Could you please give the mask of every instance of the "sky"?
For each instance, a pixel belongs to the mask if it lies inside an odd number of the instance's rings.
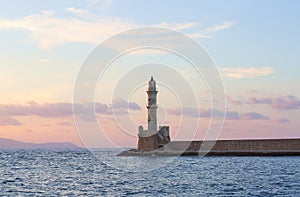
[[[135,28],[146,27],[161,27],[180,32],[193,39],[205,49],[217,66],[225,88],[227,113],[220,138],[225,139],[268,138],[287,138],[300,137],[299,127],[300,109],[300,79],[298,75],[300,71],[300,25],[300,2],[296,0],[267,0],[263,1],[253,0],[240,1],[236,0],[190,1],[168,0],[164,1],[124,0],[70,0],[62,1],[12,0],[3,2],[0,7],[0,87],[2,91],[0,99],[0,137],[29,142],[71,142],[81,146],[105,147],[110,146],[104,140],[94,137],[86,138],[81,135],[90,135],[78,131],[75,125],[72,108],[74,84],[84,62],[92,51],[105,40],[121,32]],[[181,125],[179,121],[199,122],[199,126],[193,139],[202,139],[209,127],[211,114],[215,114],[215,119],[223,119],[217,115],[223,113],[223,109],[211,108],[208,90],[203,80],[191,74],[188,64],[172,54],[163,54],[150,50],[145,53],[137,54],[133,53],[121,58],[107,72],[95,91],[95,101],[84,101],[75,104],[87,110],[92,102],[97,104],[96,114],[99,123],[105,131],[105,135],[117,147],[135,147],[137,140],[137,125],[146,125],[146,83],[154,72],[159,87],[158,103],[159,123],[170,125],[172,138],[183,140],[190,140],[192,134],[185,132],[177,132],[179,127],[184,131],[194,131],[191,125]],[[188,81],[197,83],[196,92],[199,108],[181,105],[173,90],[163,84],[163,76],[158,75],[166,67],[152,66],[153,72],[146,67],[135,68],[131,65],[152,61],[175,65],[181,68],[181,72],[189,72]],[[126,80],[127,89],[132,90],[130,98],[112,97],[112,90],[119,90],[115,86],[122,80]],[[180,85],[175,71],[169,78],[174,87]],[[130,86],[130,81],[140,81],[139,86]],[[113,106],[117,111],[117,117],[112,116]],[[89,120],[82,120],[87,129]],[[136,78],[138,72],[140,79]]]

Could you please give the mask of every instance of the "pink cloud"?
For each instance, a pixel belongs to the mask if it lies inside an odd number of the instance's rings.
[[[253,112],[249,112],[251,113],[242,113],[241,115],[241,119],[246,120],[269,120],[270,118],[259,113]]]
[[[280,109],[299,109],[300,107],[300,101],[297,97],[293,96],[285,96],[287,97],[276,98],[272,100],[272,107]]]
[[[113,101],[111,107],[115,109],[121,108],[124,109],[136,110],[140,110],[142,108],[139,105],[133,102],[129,102],[124,100],[125,99],[119,98],[114,100]]]
[[[59,126],[70,126],[75,125],[68,122],[64,121],[65,122],[60,122],[56,124]]]
[[[232,97],[228,96],[227,97],[227,101],[228,99],[229,103],[231,103],[235,105],[239,105],[243,104],[243,102],[239,100],[233,99]]]
[[[76,103],[72,104],[72,103],[63,102],[59,103],[48,103],[40,104],[32,101],[25,105],[15,104],[17,105],[10,105],[12,104],[7,105],[1,104],[0,107],[0,116],[20,116],[35,115],[41,117],[64,117],[73,115],[73,107],[76,108],[76,114],[86,114],[87,112],[94,111],[99,114],[111,114],[111,108],[106,104],[98,102]],[[116,113],[124,113],[125,109],[137,110],[141,109],[139,105],[133,102],[127,102],[122,100],[115,103],[114,105]]]
[[[299,109],[300,107],[300,99],[295,96],[287,95],[289,96],[277,97],[274,98],[270,97],[260,97],[262,98],[256,97],[250,97],[244,101],[240,100],[237,100],[230,97],[228,97],[228,101],[232,104],[237,105],[245,104],[258,105],[263,104],[271,106],[272,108],[279,109]]]
[[[0,118],[0,126],[18,126],[23,124],[19,121],[11,117],[7,117],[3,116],[1,117]]]
[[[167,109],[167,113],[174,115],[185,115],[193,117],[206,118],[214,117],[215,118],[223,118],[225,115],[226,120],[267,120],[271,119],[269,117],[256,112],[240,113],[236,111],[226,111],[226,115],[224,111],[216,109],[205,109],[185,108],[173,108],[171,109]]]
[[[282,123],[286,123],[290,122],[290,120],[286,118],[282,118],[273,120],[275,122]]]

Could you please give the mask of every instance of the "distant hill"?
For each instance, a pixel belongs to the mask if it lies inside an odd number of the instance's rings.
[[[72,149],[81,148],[73,144],[68,142],[60,143],[30,143],[22,142],[10,139],[4,138],[0,138],[0,149],[57,149],[55,148],[62,149]]]

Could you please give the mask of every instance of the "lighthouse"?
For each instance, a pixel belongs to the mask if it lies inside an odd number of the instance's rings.
[[[159,126],[159,130],[158,131],[157,124],[157,96],[158,92],[156,88],[156,82],[151,75],[151,79],[148,83],[147,93],[148,99],[146,109],[147,107],[147,113],[148,129],[146,130],[143,129],[143,126],[139,126],[138,131],[138,138],[139,136],[138,145],[138,150],[147,151],[152,151],[162,147],[169,142],[170,142],[169,131],[169,126]]]

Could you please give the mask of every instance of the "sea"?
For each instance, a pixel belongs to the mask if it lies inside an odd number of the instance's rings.
[[[300,196],[300,157],[200,157],[194,156],[172,157],[159,157],[155,156],[141,157],[122,157],[114,156],[123,150],[120,149],[97,149],[93,150],[81,149],[68,150],[56,149],[43,150],[37,149],[33,150],[0,150],[0,196],[265,196]]]

